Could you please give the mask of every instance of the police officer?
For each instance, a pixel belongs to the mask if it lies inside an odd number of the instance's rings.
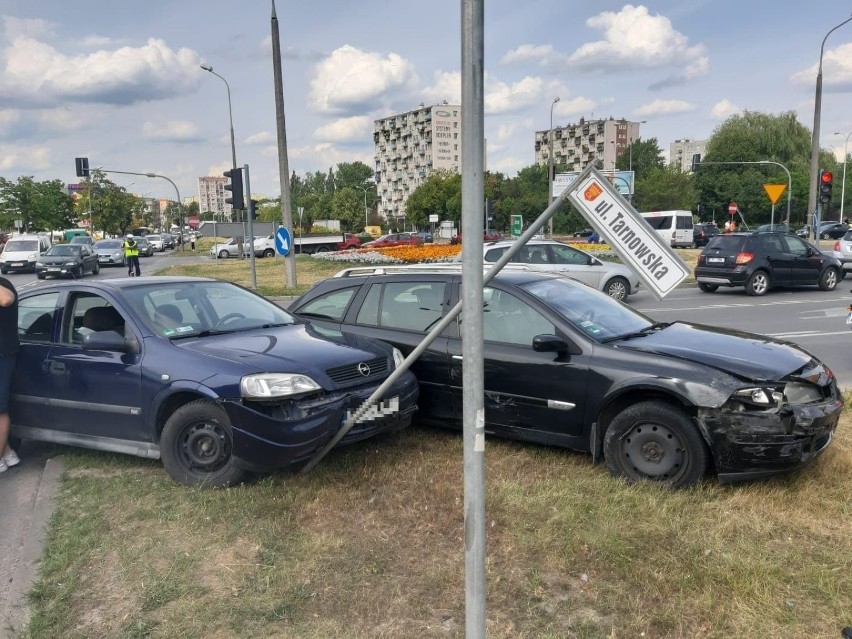
[[[125,241],[123,246],[128,268],[128,276],[141,276],[141,272],[139,260],[139,251],[138,246],[132,234],[127,234]]]

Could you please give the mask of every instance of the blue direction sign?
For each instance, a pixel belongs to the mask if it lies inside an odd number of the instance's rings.
[[[279,227],[275,236],[275,244],[276,250],[280,255],[284,256],[288,255],[292,247],[292,239],[289,231],[283,227]]]

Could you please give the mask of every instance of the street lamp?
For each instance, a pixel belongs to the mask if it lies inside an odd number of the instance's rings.
[[[560,99],[557,95],[552,101],[550,109],[550,122],[549,135],[548,174],[548,189],[547,206],[549,207],[553,199],[552,191],[553,175],[553,155],[554,151],[553,146],[553,109],[556,103],[560,101]],[[551,216],[549,220],[549,233],[552,238],[553,232],[553,217]]]
[[[355,186],[364,192],[364,199],[365,221],[365,231],[368,224],[368,220],[367,197],[367,187],[361,186]]]
[[[847,150],[849,138],[852,134],[852,131],[846,135],[844,146],[844,155],[842,176],[841,195],[840,221],[841,223],[845,219],[843,213],[844,209],[845,189],[846,176]],[[835,135],[842,135],[842,132],[835,132]]]
[[[232,169],[236,172],[237,165],[235,149],[235,142],[233,122],[232,113],[231,96],[229,84],[225,78],[214,71],[211,65],[207,64],[201,64],[200,67],[204,70],[209,72],[222,80],[225,84],[227,92],[229,115],[231,148],[232,152]]]
[[[825,43],[829,35],[834,31],[852,20],[851,16],[831,29],[824,38],[821,45],[817,77],[816,82],[814,117],[814,123],[812,135],[810,185],[808,204],[808,228],[813,229],[813,218],[817,199],[820,125],[821,107],[822,79],[822,64],[824,48]]]

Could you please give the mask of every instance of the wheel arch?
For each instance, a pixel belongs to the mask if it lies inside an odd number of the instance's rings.
[[[155,408],[151,412],[152,422],[148,425],[153,436],[153,441],[159,443],[165,424],[174,412],[183,406],[193,401],[204,399],[219,401],[219,396],[210,389],[196,384],[176,384],[176,385],[163,390],[153,399],[152,404]]]

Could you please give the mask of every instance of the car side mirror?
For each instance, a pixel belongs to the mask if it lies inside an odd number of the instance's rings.
[[[560,354],[569,353],[567,354],[578,355],[582,351],[574,344],[560,337],[550,334],[541,334],[534,337],[532,345],[535,352],[555,352]]]
[[[110,330],[91,333],[83,337],[82,346],[83,350],[93,350],[117,352],[132,353],[138,352],[138,344],[133,340],[129,340],[115,331]]]

